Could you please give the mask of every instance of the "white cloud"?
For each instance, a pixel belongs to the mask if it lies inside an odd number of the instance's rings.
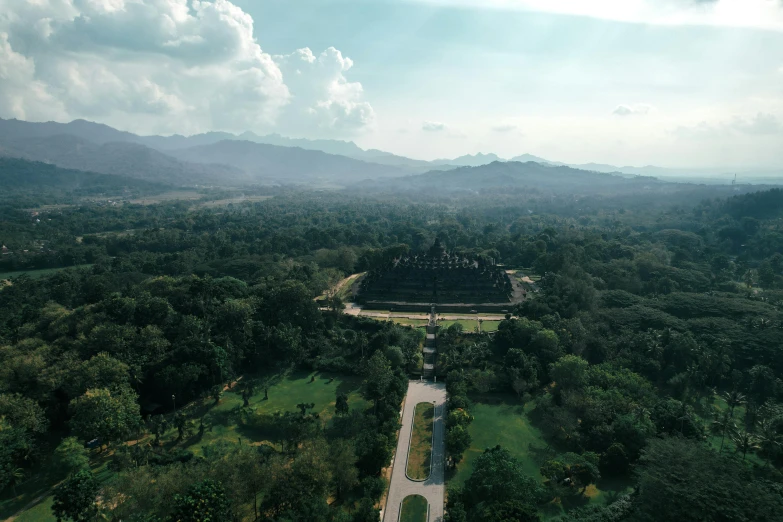
[[[64,111],[58,102],[48,92],[45,85],[35,79],[35,65],[34,61],[13,50],[9,42],[7,33],[0,32],[0,86],[0,111],[6,114],[24,118],[37,119],[49,114],[63,115]]]
[[[343,56],[341,52],[332,46],[316,57],[309,48],[300,49],[288,55],[273,57],[283,72],[287,83],[294,94],[292,102],[287,111],[294,116],[293,120],[283,119],[289,121],[301,121],[308,125],[313,124],[324,129],[349,131],[366,127],[374,122],[374,112],[370,104],[363,100],[363,89],[361,83],[348,81],[343,74],[353,67],[353,60]]]
[[[748,27],[783,30],[783,3],[773,0],[579,0],[418,0],[425,3],[447,6],[461,6],[477,8],[534,11],[573,15],[635,23],[666,25],[702,25]]]
[[[446,130],[446,124],[439,122],[428,121],[424,121],[422,125],[422,130],[429,132],[440,132]]]
[[[516,125],[512,124],[500,124],[502,125],[497,125],[492,127],[493,132],[505,133],[513,131],[517,129],[518,128]]]
[[[620,116],[624,116],[645,115],[649,114],[655,110],[652,106],[645,104],[638,104],[636,105],[619,105],[613,110],[612,114]]]
[[[361,84],[348,81],[344,74],[354,63],[332,47],[315,57],[307,48],[285,56],[273,57],[262,50],[254,35],[253,18],[228,0],[0,0],[0,115],[34,120],[83,118],[94,119],[140,132],[199,132],[209,130],[245,131],[287,130],[292,132],[327,129],[334,133],[350,134],[373,123],[373,108],[365,101]]]
[[[730,120],[711,123],[704,121],[692,126],[679,126],[673,132],[676,136],[687,138],[717,138],[735,136],[739,134],[751,136],[769,136],[783,133],[783,120],[774,114],[764,113],[758,113],[754,116],[748,117],[735,116]]]
[[[745,118],[735,117],[731,124],[732,128],[739,132],[752,135],[767,135],[783,133],[783,122],[776,116],[772,114],[759,113],[750,118]]]

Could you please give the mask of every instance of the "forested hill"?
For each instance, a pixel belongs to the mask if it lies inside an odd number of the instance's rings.
[[[408,172],[397,167],[375,164],[313,150],[262,144],[245,141],[228,140],[213,144],[172,151],[171,155],[188,162],[212,164],[226,164],[243,170],[255,179],[266,179],[289,183],[316,181],[344,182],[385,177],[398,177]]]
[[[51,122],[31,122],[15,119],[0,119],[0,139],[40,138],[58,135],[71,135],[98,144],[109,142],[139,142],[139,137],[134,134],[115,129],[107,125],[81,120],[75,120],[68,123]]]
[[[59,135],[40,137],[16,138],[0,137],[1,150],[0,155],[47,162],[65,168],[144,179],[152,181],[183,185],[211,183],[236,183],[244,181],[246,175],[238,169],[224,165],[189,164],[140,144],[128,142],[95,143],[74,135]]]
[[[553,166],[532,162],[494,162],[487,165],[472,167],[463,167],[447,171],[433,171],[417,176],[410,176],[397,180],[393,184],[386,180],[362,183],[362,188],[390,188],[403,191],[437,190],[450,192],[528,188],[539,193],[583,192],[587,193],[614,192],[618,190],[635,191],[658,189],[668,184],[654,178],[646,177],[638,177],[630,178],[626,176],[600,173],[575,169],[562,166]]]
[[[138,136],[88,122],[78,121],[67,124],[48,123],[42,124],[0,119],[0,156],[26,159],[51,163],[66,168],[159,181],[183,186],[202,185],[223,185],[233,186],[266,183],[298,184],[315,182],[342,185],[360,180],[402,176],[411,173],[410,166],[374,163],[372,152],[368,161],[297,147],[272,145],[239,140],[231,134],[213,133],[178,143],[207,142],[201,145],[158,151],[162,138]],[[381,162],[394,162],[394,157],[380,155]],[[232,138],[214,142],[224,136]]]
[[[18,191],[33,192],[39,194],[51,192],[75,192],[81,195],[104,193],[117,193],[127,190],[141,190],[146,193],[163,190],[171,187],[160,183],[136,179],[128,177],[61,168],[53,165],[40,162],[14,158],[0,157],[0,183],[6,195],[12,195]]]
[[[517,197],[579,196],[624,197],[633,196],[648,201],[655,200],[669,204],[694,204],[704,198],[724,197],[740,193],[762,190],[769,187],[757,185],[704,185],[692,183],[680,183],[644,176],[631,176],[619,173],[603,173],[563,166],[547,165],[530,161],[524,162],[494,162],[476,167],[462,167],[446,171],[433,171],[420,175],[408,176],[393,180],[370,180],[357,184],[355,190],[364,192],[403,193],[407,195],[456,195],[468,193],[493,194],[500,196],[513,195]],[[627,202],[635,203],[635,199]]]

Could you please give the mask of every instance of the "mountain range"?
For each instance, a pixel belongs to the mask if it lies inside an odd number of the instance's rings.
[[[231,183],[246,182],[249,178],[243,170],[227,165],[190,163],[184,162],[156,150],[134,142],[111,142],[95,143],[77,135],[59,134],[49,136],[8,139],[4,137],[0,138],[1,148],[0,155],[47,163],[68,169],[121,176],[156,182],[161,181],[178,185],[209,184],[220,180]]]
[[[141,193],[148,194],[159,193],[171,190],[171,186],[151,181],[131,178],[119,175],[102,174],[58,167],[53,165],[16,158],[0,157],[0,185],[4,189],[0,194],[0,198],[18,198],[20,189],[37,195],[68,192],[84,195]]]
[[[236,135],[224,132],[211,132],[189,136],[141,136],[105,125],[82,120],[65,123],[50,122],[40,123],[0,119],[0,155],[43,161],[67,168],[184,184],[235,183],[351,183],[359,180],[405,176],[466,166],[476,167],[504,161],[570,167],[584,171],[621,174],[627,176],[651,176],[671,180],[727,183],[735,173],[713,169],[670,169],[653,166],[637,167],[628,166],[620,167],[600,163],[570,164],[550,160],[529,154],[523,154],[506,160],[493,153],[467,155],[430,161],[413,159],[374,149],[364,150],[351,141],[298,139],[272,134],[262,136],[249,132]],[[768,182],[771,176],[783,178],[783,172],[761,171],[739,173],[744,181]]]
[[[367,178],[404,176],[411,173],[411,169],[366,161],[313,149],[265,144],[241,139],[227,133],[210,133],[187,137],[138,136],[103,125],[80,120],[65,124],[51,122],[33,123],[16,120],[0,120],[0,156],[43,162],[64,168],[183,185],[198,185],[211,184],[234,185],[269,183],[345,183]]]

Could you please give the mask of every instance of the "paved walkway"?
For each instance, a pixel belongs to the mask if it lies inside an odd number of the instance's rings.
[[[410,381],[409,383],[394,462],[389,494],[383,520],[385,522],[397,522],[401,502],[406,496],[418,494],[426,498],[430,506],[429,522],[442,522],[444,513],[445,482],[444,477],[445,447],[445,424],[446,390],[444,384],[428,382]],[[434,439],[432,459],[432,471],[429,478],[422,482],[411,481],[406,475],[407,459],[415,405],[421,402],[435,402],[434,419]]]
[[[361,306],[354,303],[346,303],[344,313],[348,315],[370,317],[391,319],[398,318],[424,320],[428,320],[430,315],[423,312],[418,313],[416,312],[378,312],[367,310],[363,310]],[[437,317],[441,320],[475,320],[480,319],[494,321],[505,320],[505,314],[495,314],[483,313],[481,314],[439,313]]]

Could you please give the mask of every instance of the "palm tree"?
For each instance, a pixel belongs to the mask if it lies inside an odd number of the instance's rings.
[[[736,451],[742,451],[743,455],[743,460],[745,460],[747,452],[750,450],[759,448],[759,438],[754,434],[745,430],[737,430],[732,435],[732,440],[736,447]]]
[[[688,365],[685,372],[687,377],[687,386],[688,392],[695,394],[697,397],[697,403],[700,399],[700,396],[703,392],[706,379],[705,375],[700,366],[696,364]]]
[[[639,422],[643,419],[647,418],[648,419],[650,418],[651,414],[650,410],[645,407],[641,405],[637,405],[634,411],[635,421]]]
[[[689,425],[695,425],[693,415],[687,404],[686,405],[683,401],[681,410],[680,415],[677,419],[680,423],[680,433],[685,437],[684,427],[685,421],[688,421]]]
[[[17,495],[16,490],[16,486],[21,483],[25,475],[23,468],[15,468],[11,470],[10,477],[10,484],[12,488],[13,494],[15,496]]]
[[[721,435],[721,442],[719,452],[722,452],[723,447],[726,434],[727,431],[736,431],[736,425],[732,420],[729,412],[724,412],[721,414],[716,414],[716,418],[711,422],[711,430],[713,433]]]
[[[766,456],[766,466],[768,466],[772,458],[783,445],[783,441],[777,431],[777,427],[776,422],[772,419],[763,419],[758,422],[760,444]]]
[[[735,408],[746,403],[747,401],[745,395],[735,390],[730,391],[732,392],[726,392],[721,396],[726,402],[730,409],[730,415],[733,419],[733,413]]]

